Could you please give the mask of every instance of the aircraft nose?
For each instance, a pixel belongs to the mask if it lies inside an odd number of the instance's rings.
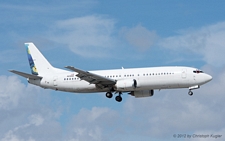
[[[206,78],[205,76],[206,80],[206,82],[208,82],[212,80],[214,78],[210,75],[206,74]]]

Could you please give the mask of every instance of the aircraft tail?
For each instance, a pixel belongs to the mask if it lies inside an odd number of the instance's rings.
[[[28,59],[31,71],[32,74],[35,75],[43,76],[43,75],[52,73],[54,70],[54,68],[47,60],[37,48],[33,43],[25,43],[25,46],[27,51]]]

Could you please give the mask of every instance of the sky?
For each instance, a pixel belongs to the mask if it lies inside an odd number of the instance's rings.
[[[178,134],[193,135],[223,135],[219,138],[182,138],[182,140],[193,141],[210,140],[221,141],[225,139],[225,97],[223,87],[225,83],[225,16],[224,1],[220,0],[216,1],[172,0],[168,1],[150,0],[129,1],[125,0],[116,1],[102,0],[69,0],[65,1],[55,0],[24,1],[9,0],[0,2],[0,87],[0,141],[47,141],[51,140],[62,141],[120,141],[153,140],[157,141],[172,140],[181,140],[173,136]],[[85,70],[94,70],[128,68],[163,66],[183,66],[196,67],[213,76],[213,80],[194,92],[193,96],[188,95],[188,89],[165,90],[155,90],[154,96],[146,98],[135,98],[124,93],[122,102],[118,103],[113,99],[106,98],[104,93],[77,94],[48,90],[28,84],[25,79],[7,71],[13,69],[30,73],[24,42],[33,42],[40,50],[53,66],[64,69],[64,67],[70,65]]]

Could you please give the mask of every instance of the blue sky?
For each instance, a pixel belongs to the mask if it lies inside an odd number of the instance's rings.
[[[12,0],[0,2],[0,32],[0,39],[1,43],[0,52],[0,83],[1,87],[0,94],[0,141],[29,140],[61,140],[65,141],[90,140],[96,141],[103,140],[122,140],[174,140],[173,135],[181,133],[190,134],[219,134],[225,136],[224,120],[225,116],[224,104],[225,66],[225,44],[224,40],[225,34],[225,16],[224,1],[174,1],[139,0],[137,3],[124,0],[118,1],[109,1],[87,0],[79,1],[69,0],[65,2],[57,0],[41,1],[18,1]],[[104,93],[90,94],[76,94],[52,91],[29,85],[24,79],[8,72],[9,68],[26,72],[30,72],[24,45],[25,42],[33,42],[51,63],[55,67],[64,68],[64,66],[71,65],[86,70],[109,69],[160,66],[187,66],[199,68],[213,76],[213,81],[194,91],[194,95],[190,97],[187,89],[175,90],[155,90],[154,97],[136,99],[124,93],[122,103],[117,103],[114,99],[107,99]],[[191,138],[190,140],[200,140],[203,138]],[[215,140],[225,140],[224,137]],[[208,138],[204,140],[212,140]]]

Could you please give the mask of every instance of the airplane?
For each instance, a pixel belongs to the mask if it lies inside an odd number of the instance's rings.
[[[153,96],[155,90],[168,89],[187,88],[189,89],[188,93],[191,97],[193,94],[192,90],[200,88],[200,86],[212,80],[212,76],[203,72],[203,71],[195,68],[182,66],[168,66],[158,67],[136,68],[126,68],[107,70],[87,71],[76,68],[72,66],[68,66],[64,67],[69,70],[66,70],[57,68],[52,66],[33,43],[29,42],[30,43],[25,43],[28,59],[31,71],[31,74],[18,71],[14,70],[8,70],[11,72],[21,76],[27,79],[28,83],[39,86],[45,89],[51,89],[59,91],[78,93],[84,93],[105,92],[107,98],[113,98],[113,93],[118,95],[114,98],[118,102],[122,101],[121,93],[126,93],[137,98],[142,97],[148,97]]]

